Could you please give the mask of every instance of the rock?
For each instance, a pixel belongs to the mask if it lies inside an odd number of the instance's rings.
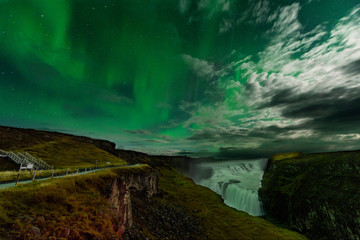
[[[132,227],[133,221],[132,216],[131,191],[140,192],[144,195],[145,199],[148,199],[156,193],[158,192],[158,173],[154,170],[136,173],[126,174],[122,175],[121,179],[116,179],[112,182],[111,187],[111,192],[109,198],[109,203],[113,210],[113,214],[119,218],[123,219],[123,224],[128,227]]]
[[[41,234],[41,230],[36,226],[32,225],[30,228],[30,230],[33,235],[39,236]]]

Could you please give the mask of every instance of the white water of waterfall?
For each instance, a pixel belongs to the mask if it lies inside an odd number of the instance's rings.
[[[258,195],[258,191],[261,186],[262,177],[267,163],[267,159],[257,159],[259,160],[235,161],[230,161],[197,164],[195,172],[200,171],[198,172],[206,171],[211,173],[205,178],[194,178],[197,184],[207,187],[221,195],[227,205],[242,211],[244,211],[254,216],[260,216],[265,214],[260,200]]]

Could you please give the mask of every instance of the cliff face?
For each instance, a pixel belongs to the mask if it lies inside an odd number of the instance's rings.
[[[131,191],[135,191],[143,193],[144,199],[148,199],[158,191],[158,174],[153,171],[151,172],[126,174],[122,175],[120,179],[115,179],[111,184],[111,193],[109,197],[109,202],[114,214],[123,219],[123,224],[127,227],[131,227],[133,223],[132,212],[131,195]]]
[[[359,200],[360,194],[360,151],[354,152],[346,152],[315,154],[305,154],[277,161],[272,159],[263,177],[262,186],[259,193],[265,209],[270,216],[286,223],[292,228],[306,235],[311,239],[360,239],[360,204]]]

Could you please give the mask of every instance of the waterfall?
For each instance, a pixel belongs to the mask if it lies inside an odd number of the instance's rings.
[[[267,159],[257,159],[259,160],[234,161],[230,161],[206,163],[201,163],[195,166],[195,175],[193,178],[197,184],[207,187],[221,195],[227,205],[242,211],[244,211],[254,216],[260,216],[265,214],[260,200],[258,195],[258,191],[261,186],[262,177],[267,163]],[[206,177],[196,177],[196,172],[201,173],[205,171],[208,173]]]

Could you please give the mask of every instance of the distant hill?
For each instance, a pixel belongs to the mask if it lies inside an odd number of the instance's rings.
[[[103,140],[99,140],[83,137],[60,133],[17,128],[9,127],[0,127],[0,149],[8,151],[18,151],[27,152],[34,156],[42,159],[56,168],[70,168],[93,167],[96,160],[98,162],[98,166],[105,166],[107,161],[114,165],[119,165],[124,164],[127,162],[121,158],[114,155],[115,144],[111,142]],[[14,165],[6,159],[0,159],[0,162],[5,170],[13,169]]]

